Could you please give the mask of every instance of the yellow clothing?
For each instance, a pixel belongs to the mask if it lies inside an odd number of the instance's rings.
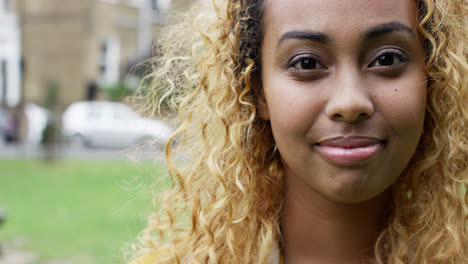
[[[149,255],[145,255],[138,259],[130,263],[131,264],[152,264],[156,262],[154,262],[157,258],[157,256],[147,254]]]
[[[145,255],[138,259],[130,263],[131,264],[153,264],[157,263],[155,262],[158,257],[158,254],[147,254],[149,255]],[[277,264],[284,264],[284,261],[282,256],[281,254],[279,258],[279,263]]]

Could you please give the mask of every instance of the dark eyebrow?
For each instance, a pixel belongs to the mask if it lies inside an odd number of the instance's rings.
[[[366,31],[362,34],[362,38],[367,41],[373,39],[382,35],[397,31],[405,31],[411,34],[411,35],[415,35],[415,32],[408,26],[400,22],[396,21],[392,21],[392,22],[381,24],[373,27]],[[319,32],[309,31],[289,31],[282,35],[277,44],[277,49],[281,44],[281,43],[287,39],[304,39],[326,44],[330,43],[331,41],[330,37],[324,34]]]
[[[404,24],[397,21],[393,21],[393,22],[386,23],[375,26],[366,31],[362,34],[362,38],[367,41],[373,39],[382,35],[390,33],[396,31],[405,31],[411,34],[411,35],[415,35],[415,32],[408,26]]]
[[[287,39],[305,39],[325,44],[329,43],[331,41],[329,37],[326,35],[322,33],[310,31],[289,31],[282,35],[278,42],[277,47],[279,47],[282,42]]]

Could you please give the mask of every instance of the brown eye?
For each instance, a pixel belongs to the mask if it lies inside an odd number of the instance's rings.
[[[376,64],[379,66],[390,66],[395,64],[399,62],[399,58],[394,55],[390,54],[385,54],[381,56],[376,60]]]
[[[376,66],[381,67],[385,67],[397,65],[403,62],[407,61],[404,56],[405,55],[395,52],[386,52],[377,57],[369,66],[370,67]]]
[[[305,69],[315,69],[318,63],[314,60],[309,58],[305,58],[301,60],[299,64],[300,64],[300,68]]]
[[[302,70],[308,70],[321,69],[325,69],[325,66],[319,62],[315,59],[311,57],[303,57],[295,60],[291,63],[290,67],[294,67],[295,69]]]

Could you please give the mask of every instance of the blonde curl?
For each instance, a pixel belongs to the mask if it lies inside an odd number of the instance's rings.
[[[140,235],[141,252],[162,250],[170,253],[156,263],[267,263],[272,248],[278,243],[281,235],[279,221],[282,202],[282,186],[283,164],[274,151],[274,142],[269,124],[257,116],[256,107],[261,85],[259,78],[261,63],[259,58],[262,24],[262,1],[248,0],[235,0],[215,2],[213,11],[197,10],[185,15],[184,20],[166,30],[159,48],[159,54],[152,62],[153,68],[143,81],[141,89],[136,96],[144,111],[152,113],[166,109],[176,109],[179,114],[179,126],[166,147],[166,157],[172,188],[154,197],[155,213],[148,219],[148,226]],[[414,263],[424,264],[447,263],[468,263],[467,193],[462,190],[468,186],[468,78],[467,49],[468,9],[466,1],[452,0],[419,0],[419,31],[425,42],[428,85],[426,117],[423,134],[418,148],[407,169],[392,186],[392,205],[387,222],[375,245],[376,262],[381,264]],[[178,167],[172,157],[180,150],[189,152],[190,164]]]

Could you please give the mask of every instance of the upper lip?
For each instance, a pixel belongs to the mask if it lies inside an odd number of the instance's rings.
[[[339,136],[337,137],[329,138],[321,141],[316,144],[317,145],[321,146],[325,146],[341,148],[357,148],[384,143],[384,140],[377,138],[373,137],[359,136]]]

